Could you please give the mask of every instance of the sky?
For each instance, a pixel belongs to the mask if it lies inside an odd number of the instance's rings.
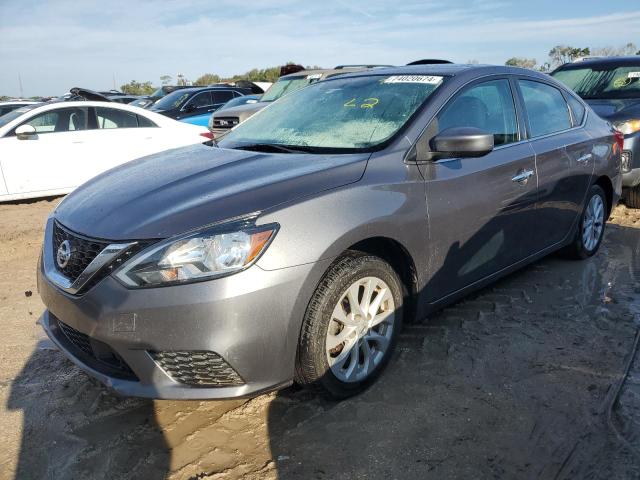
[[[474,59],[481,63],[502,64],[512,56],[534,58],[543,64],[551,47],[561,44],[585,47],[621,46],[631,41],[640,47],[640,2],[636,0],[609,2],[594,0],[484,0],[270,0],[102,0],[0,0],[0,95],[19,96],[21,77],[24,96],[59,95],[76,86],[99,90],[117,87],[134,79],[160,85],[160,75],[170,75],[175,79],[179,72],[192,81],[204,73],[216,73],[225,76],[293,61],[306,65],[331,66],[368,63],[401,65],[420,58],[445,58],[461,64]]]

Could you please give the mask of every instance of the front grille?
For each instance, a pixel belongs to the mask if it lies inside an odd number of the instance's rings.
[[[213,127],[223,129],[228,129],[232,128],[240,123],[238,117],[214,117],[212,121]]]
[[[66,340],[66,346],[73,354],[92,368],[104,374],[118,378],[129,380],[139,380],[130,368],[118,354],[106,344],[94,339],[57,319],[56,320],[60,331],[63,335],[62,341]]]
[[[216,353],[208,351],[164,351],[162,352],[149,352],[158,365],[174,380],[184,384],[206,387],[232,386],[245,384],[237,372]]]
[[[87,238],[74,233],[55,222],[53,228],[53,248],[54,262],[58,270],[73,283],[86,268],[103,249],[109,245],[109,242]],[[71,256],[67,264],[64,268],[60,267],[55,259],[60,246],[65,241],[69,241],[71,252]]]

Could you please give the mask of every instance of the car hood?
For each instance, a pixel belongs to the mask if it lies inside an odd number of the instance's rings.
[[[245,120],[254,114],[258,111],[264,108],[272,102],[256,102],[258,103],[247,104],[238,106],[216,111],[213,116],[214,118],[234,116],[238,117],[241,122]]]
[[[279,204],[358,181],[364,172],[370,153],[339,155],[285,154],[261,153],[243,150],[234,150],[197,145],[164,152],[127,163],[102,174],[81,186],[63,200],[54,213],[57,220],[71,230],[90,237],[112,240],[127,240],[165,238],[213,223],[239,216],[268,209]]]
[[[610,121],[620,121],[640,118],[640,99],[600,99],[596,100],[585,100],[595,112],[601,117]]]

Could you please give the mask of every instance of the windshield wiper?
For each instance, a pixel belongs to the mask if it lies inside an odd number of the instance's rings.
[[[313,147],[309,147],[300,145],[286,145],[266,143],[257,143],[253,144],[248,144],[232,147],[236,149],[265,152],[287,153],[310,152],[314,151]]]

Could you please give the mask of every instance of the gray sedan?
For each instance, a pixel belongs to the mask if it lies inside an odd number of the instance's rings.
[[[41,321],[52,340],[81,368],[122,394],[159,398],[223,398],[253,395],[296,382],[340,399],[358,393],[376,379],[390,359],[403,322],[422,317],[531,262],[561,248],[567,256],[581,260],[597,253],[609,214],[621,191],[620,154],[623,139],[576,95],[550,77],[527,70],[492,66],[428,65],[364,71],[319,82],[280,99],[230,132],[216,147],[197,146],[178,149],[131,162],[95,178],[69,195],[48,219],[39,274],[39,292],[47,308]]]

